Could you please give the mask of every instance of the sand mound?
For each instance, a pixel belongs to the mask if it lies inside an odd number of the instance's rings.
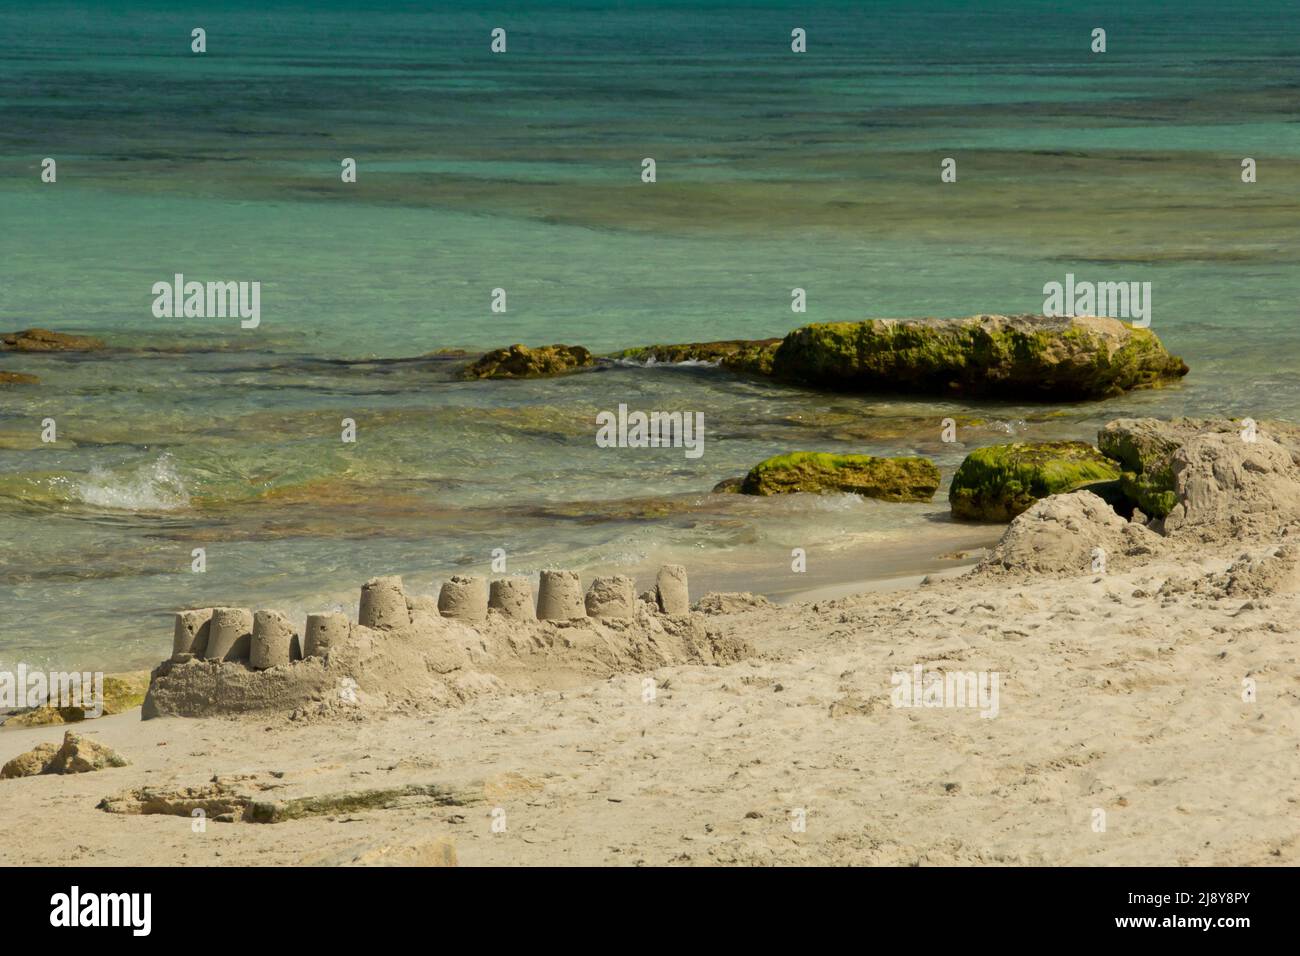
[[[977,567],[976,572],[1016,571],[1057,574],[1081,574],[1100,571],[1114,564],[1117,558],[1149,556],[1158,552],[1162,545],[1160,537],[1143,526],[1123,519],[1102,499],[1091,492],[1081,491],[1069,494],[1052,496],[1039,501],[1012,522],[994,549]]]
[[[1251,598],[1289,594],[1300,590],[1300,548],[1293,544],[1287,544],[1279,547],[1244,553],[1232,563],[1222,577],[1221,593],[1225,596],[1236,598]]]
[[[696,610],[702,613],[711,615],[732,613],[750,608],[762,608],[771,606],[771,602],[765,597],[748,592],[710,592],[700,599],[696,606]]]
[[[1171,465],[1177,502],[1164,520],[1163,529],[1167,535],[1225,525],[1281,523],[1300,515],[1300,473],[1289,451],[1273,440],[1262,435],[1251,441],[1242,440],[1240,436],[1215,432],[1196,436],[1190,439],[1173,454]]]
[[[166,715],[191,716],[272,711],[294,712],[295,716],[333,715],[342,717],[375,709],[413,712],[456,705],[487,693],[572,687],[626,673],[644,673],[670,664],[709,664],[735,661],[753,652],[742,639],[724,636],[706,626],[702,614],[666,615],[639,601],[631,617],[586,617],[563,620],[521,620],[494,609],[476,623],[445,617],[423,602],[411,601],[408,623],[385,629],[347,622],[346,636],[334,640],[322,654],[258,670],[243,661],[201,659],[185,653],[156,667],[142,713],[145,718]]]

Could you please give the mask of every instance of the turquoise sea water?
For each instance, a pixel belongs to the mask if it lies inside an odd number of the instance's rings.
[[[365,577],[395,571],[425,591],[452,570],[486,571],[494,547],[521,573],[555,565],[646,574],[662,558],[685,561],[696,584],[786,594],[827,581],[943,565],[935,557],[990,538],[989,530],[951,525],[942,489],[932,505],[890,505],[844,498],[753,500],[707,495],[713,484],[774,453],[798,448],[934,456],[948,478],[968,448],[1016,436],[1086,438],[1119,414],[1221,414],[1293,418],[1299,405],[1300,41],[1291,4],[540,4],[483,12],[428,4],[186,5],[137,3],[0,9],[0,330],[38,326],[101,336],[113,348],[97,355],[0,356],[0,370],[33,372],[42,383],[0,389],[0,661],[115,669],[154,662],[166,651],[172,609],[219,602],[306,610],[351,602]],[[544,382],[457,382],[449,359],[409,360],[440,349],[569,342],[601,351],[639,344],[779,335],[806,321],[1041,310],[1044,282],[1079,279],[1152,282],[1154,331],[1193,368],[1182,386],[1065,408],[828,395],[741,381],[704,368],[613,369]],[[155,319],[150,287],[180,271],[189,279],[261,281],[261,327],[244,331],[234,319]],[[705,413],[705,454],[596,448],[593,416],[619,406]],[[938,442],[940,418],[977,418],[956,447]],[[809,574],[790,574],[790,548],[809,550]],[[790,313],[790,288],[808,289],[808,314]],[[207,29],[208,54],[189,53],[190,29]],[[939,161],[957,158],[958,183],[940,184]],[[359,161],[358,183],[339,182],[342,157]],[[508,30],[508,53],[489,53],[489,31]],[[1108,53],[1088,51],[1094,26],[1108,29]],[[789,51],[793,26],[808,30],[808,54]],[[1258,160],[1259,182],[1240,183],[1243,156]],[[190,574],[192,548],[207,548],[208,572]],[[57,158],[58,183],[39,182],[44,156]],[[357,420],[357,444],[338,441],[342,418]],[[658,161],[658,183],[639,182],[644,156]],[[58,421],[58,443],[39,441],[45,417]],[[508,290],[506,314],[488,308],[495,287]]]

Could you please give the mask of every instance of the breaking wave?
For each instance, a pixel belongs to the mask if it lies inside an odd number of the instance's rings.
[[[73,482],[75,494],[84,504],[100,508],[138,512],[173,511],[187,507],[190,502],[189,495],[176,469],[174,460],[170,454],[163,454],[156,461],[142,465],[129,475],[124,476],[96,467],[83,479]]]

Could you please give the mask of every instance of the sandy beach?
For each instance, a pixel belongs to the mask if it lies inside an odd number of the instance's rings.
[[[122,3],[0,9],[0,206],[7,243],[0,305],[0,861],[26,895],[10,908],[50,929],[125,926],[110,896],[146,903],[187,942],[211,874],[125,873],[125,867],[250,867],[242,910],[278,916],[285,886],[299,912],[280,934],[424,921],[428,890],[387,895],[381,874],[284,873],[286,867],[942,867],[921,890],[895,872],[873,873],[877,913],[1047,939],[1173,906],[1215,928],[1269,921],[1246,897],[1300,859],[1300,144],[1295,108],[1300,49],[1293,4],[1016,2],[637,4],[554,0],[493,10],[458,3]],[[1262,868],[1198,880],[1183,867]],[[351,906],[320,920],[310,907],[336,898]]]
[[[874,592],[781,606],[747,595],[704,595],[688,618],[736,661],[637,668],[627,661],[566,667],[562,650],[526,675],[483,660],[478,691],[456,705],[324,707],[223,717],[141,719],[138,711],[80,724],[77,730],[119,751],[131,764],[97,773],[4,780],[3,864],[313,864],[445,862],[450,851],[461,865],[952,864],[1156,864],[1265,865],[1298,863],[1297,815],[1300,568],[1294,548],[1300,473],[1280,446],[1263,437],[1257,445],[1215,446],[1214,497],[1188,472],[1184,526],[1164,534],[1122,520],[1086,491],[1047,499],[1016,520],[990,555],[973,570]],[[995,716],[966,707],[897,707],[890,677],[922,669],[999,675]],[[199,833],[183,808],[185,796],[243,795],[303,813],[271,823],[209,821]],[[0,762],[63,734],[64,727],[0,731]],[[1076,569],[1096,541],[1110,554],[1104,572]],[[561,645],[582,645],[583,623]]]

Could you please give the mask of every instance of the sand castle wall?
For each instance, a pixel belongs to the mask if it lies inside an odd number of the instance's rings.
[[[710,632],[704,615],[691,613],[685,569],[672,565],[659,572],[657,589],[638,599],[633,579],[624,575],[596,576],[584,594],[579,573],[563,570],[541,571],[535,607],[531,582],[524,577],[485,578],[458,574],[445,581],[438,597],[406,595],[400,576],[375,577],[363,584],[357,622],[338,612],[311,613],[301,628],[279,611],[220,607],[182,610],[175,617],[172,657],[154,670],[143,716],[193,716],[271,710],[305,713],[332,713],[358,706],[416,709],[455,704],[482,693],[581,682],[678,663],[722,663],[750,654],[745,642]]]

